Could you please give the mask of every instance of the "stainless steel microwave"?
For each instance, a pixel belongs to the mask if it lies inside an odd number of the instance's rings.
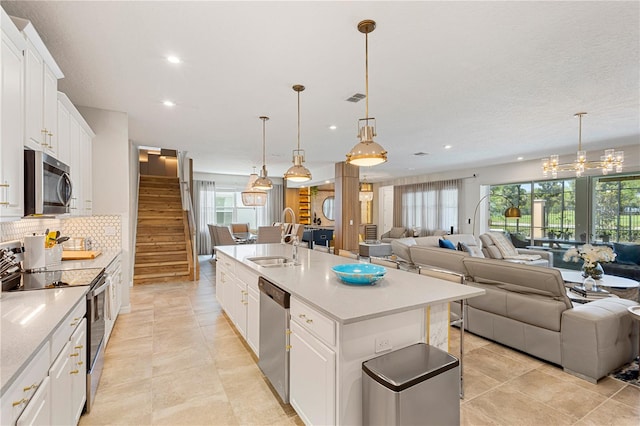
[[[24,149],[24,164],[25,182],[24,189],[25,215],[50,214],[61,214],[68,213],[73,190],[70,174],[70,167],[51,156],[39,151]]]

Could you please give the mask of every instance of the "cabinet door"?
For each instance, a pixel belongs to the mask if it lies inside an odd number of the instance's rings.
[[[260,314],[259,291],[252,286],[248,286],[247,290],[248,292],[247,332],[246,338],[247,342],[256,356],[259,356],[259,316]]]
[[[27,40],[27,48],[24,53],[25,63],[25,144],[31,148],[37,150],[43,150],[44,140],[43,112],[44,110],[43,87],[44,81],[43,75],[44,69],[44,63],[42,58],[30,42]]]
[[[47,426],[51,425],[50,406],[50,380],[48,375],[42,382],[31,400],[15,424],[19,426],[38,425]]]
[[[81,203],[82,197],[81,172],[82,174],[80,148],[80,127],[76,120],[70,117],[69,124],[70,163],[69,164],[71,172],[70,174],[73,188],[70,206],[70,211],[71,215],[77,216],[82,214],[82,208]]]
[[[72,415],[70,398],[72,386],[72,378],[70,374],[71,359],[69,356],[72,343],[68,341],[49,370],[51,398],[51,424],[56,425],[65,425],[72,424]]]
[[[305,330],[294,321],[292,321],[290,339],[290,402],[305,424],[335,424],[335,378],[336,374],[335,367],[335,353]]]
[[[46,64],[44,64],[43,81],[43,128],[47,130],[44,149],[47,154],[57,157],[58,145],[54,141],[57,136],[57,79],[56,77]]]
[[[86,399],[86,364],[87,360],[86,337],[86,319],[83,319],[74,332],[71,337],[70,357],[71,361],[70,369],[71,385],[71,390],[69,397],[71,412],[71,424],[77,424],[82,413]]]
[[[54,146],[57,146],[57,158],[64,163],[68,165],[70,164],[70,154],[71,156],[69,141],[69,111],[59,100],[57,103],[57,132],[53,142]]]
[[[246,339],[248,296],[246,286],[241,280],[237,279],[234,282],[233,307],[233,320],[239,333]]]
[[[81,155],[80,166],[81,169],[82,201],[80,208],[82,208],[82,214],[88,216],[92,215],[92,141],[89,135],[82,129],[80,129],[80,144],[81,148],[80,151]]]
[[[1,117],[0,172],[0,218],[11,217],[19,218],[24,215],[23,192],[24,179],[23,166],[23,73],[22,53],[3,35],[1,49],[1,109]]]

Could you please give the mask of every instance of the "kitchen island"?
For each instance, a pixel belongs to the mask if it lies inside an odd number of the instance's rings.
[[[448,350],[449,302],[485,294],[484,290],[468,286],[458,285],[438,279],[398,270],[388,270],[385,277],[372,286],[356,286],[343,284],[330,269],[334,265],[357,262],[344,258],[299,247],[297,265],[281,267],[262,267],[248,259],[256,257],[273,256],[292,257],[293,246],[277,244],[256,244],[216,247],[218,257],[216,277],[216,292],[224,309],[255,352],[260,344],[256,337],[259,304],[256,300],[257,277],[262,276],[291,294],[290,357],[290,402],[306,424],[362,424],[361,365],[363,361],[418,342],[426,342],[443,350]]]

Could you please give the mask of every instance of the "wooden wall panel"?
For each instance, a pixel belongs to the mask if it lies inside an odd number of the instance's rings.
[[[359,167],[342,162],[335,164],[335,210],[336,214],[335,223],[335,252],[341,249],[353,251],[358,251],[359,247],[359,241],[358,234],[360,222],[359,183]]]

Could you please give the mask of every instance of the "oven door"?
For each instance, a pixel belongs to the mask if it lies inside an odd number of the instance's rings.
[[[105,301],[106,291],[110,283],[103,274],[92,288],[87,295],[87,305],[88,327],[87,333],[88,345],[90,348],[88,361],[89,363],[89,369],[92,369],[96,359],[97,354],[104,338],[105,332]]]

